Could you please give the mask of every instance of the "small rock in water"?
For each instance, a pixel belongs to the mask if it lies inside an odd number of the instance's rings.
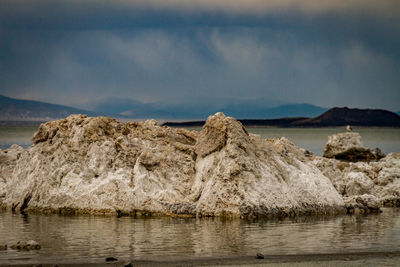
[[[0,245],[0,251],[3,250],[7,250],[7,245],[6,244],[4,245]]]
[[[33,249],[38,250],[36,249],[41,249],[41,247],[39,243],[33,240],[31,240],[27,241],[28,250],[29,249]]]
[[[260,253],[257,253],[256,255],[256,259],[264,259],[264,255]]]
[[[107,262],[119,261],[118,260],[118,259],[113,257],[108,257],[104,260]]]
[[[132,263],[128,263],[123,266],[125,267],[133,267],[133,264]]]
[[[28,240],[30,241],[19,241],[15,244],[11,246],[12,249],[23,250],[37,250],[41,249],[41,247],[39,243],[33,240]]]

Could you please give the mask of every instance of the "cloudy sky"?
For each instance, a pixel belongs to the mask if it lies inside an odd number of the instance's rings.
[[[400,110],[400,0],[305,0],[301,1],[287,0],[118,0],[111,1],[91,0],[84,1],[0,0],[0,94],[12,97],[39,100],[89,109],[93,103],[112,97],[147,102],[180,103],[186,101],[212,101],[216,99],[264,99],[269,103],[309,103],[325,107],[340,106],[385,108],[396,111]]]

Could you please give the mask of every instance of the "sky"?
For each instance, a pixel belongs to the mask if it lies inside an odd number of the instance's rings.
[[[37,100],[89,109],[96,104],[109,98],[136,101],[147,103],[158,102],[174,104],[219,101],[226,99],[239,100],[263,99],[267,105],[286,103],[308,103],[324,107],[343,106],[366,108],[382,108],[400,111],[400,0],[305,0],[301,1],[287,0],[139,0],[135,1],[125,0],[104,1],[0,0],[0,94],[11,97]]]

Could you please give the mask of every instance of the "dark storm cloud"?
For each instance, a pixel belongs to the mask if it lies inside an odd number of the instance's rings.
[[[400,32],[399,5],[397,1],[353,1],[351,5],[344,1],[303,1],[296,5],[291,1],[217,1],[184,1],[149,1],[84,1],[0,1],[0,92],[9,96],[22,97],[80,106],[97,99],[111,97],[131,98],[143,101],[176,101],[215,98],[254,98],[277,99],[289,102],[305,102],[326,106],[343,105],[400,109]]]

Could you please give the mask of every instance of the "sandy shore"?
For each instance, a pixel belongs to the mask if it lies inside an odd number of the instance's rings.
[[[82,263],[62,263],[61,259],[60,263],[24,264],[8,264],[0,266],[37,266],[50,267],[57,266],[64,267],[99,266],[116,267],[125,266],[130,263],[133,266],[255,266],[253,265],[262,266],[400,266],[400,250],[393,252],[365,252],[351,253],[329,254],[286,255],[265,255],[263,259],[258,259],[254,256],[231,257],[227,258],[207,258],[183,259],[172,259],[166,258],[137,260],[133,259],[130,261],[124,260],[112,262]]]

